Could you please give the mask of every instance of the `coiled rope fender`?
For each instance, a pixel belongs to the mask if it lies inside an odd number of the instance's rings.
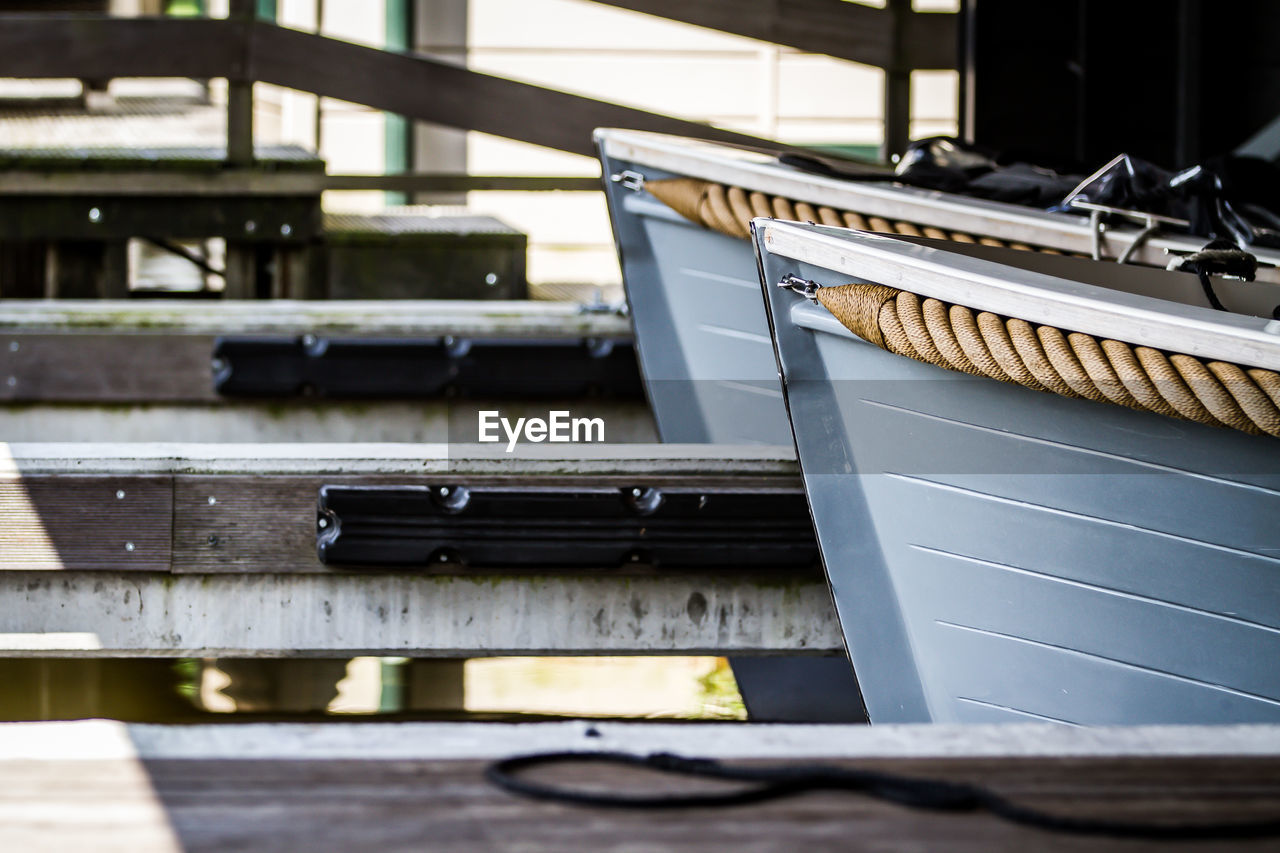
[[[848,329],[868,342],[894,353],[944,368],[1069,397],[1084,398],[1211,425],[1280,437],[1280,373],[1154,349],[982,312],[882,285],[851,284],[817,289],[816,298]]]
[[[852,211],[838,211],[828,206],[817,205],[693,178],[681,177],[646,181],[643,187],[653,196],[690,221],[731,237],[745,239],[750,236],[749,223],[752,218],[761,217],[818,224],[891,234],[947,240],[1055,254],[1062,254],[1058,250],[1013,242],[1007,243],[994,238],[944,230],[903,221],[891,221],[879,216],[868,216]]]

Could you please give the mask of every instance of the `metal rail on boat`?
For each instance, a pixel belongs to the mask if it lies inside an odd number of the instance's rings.
[[[646,166],[658,171],[660,176],[688,176],[840,210],[993,238],[1003,242],[1049,247],[1067,253],[1115,259],[1125,255],[1134,263],[1165,268],[1172,256],[1197,252],[1207,241],[1202,238],[1165,234],[1144,234],[1144,227],[1094,222],[1087,216],[1048,212],[1022,206],[885,183],[850,182],[784,167],[766,154],[713,143],[651,133],[608,129],[596,131],[596,139],[601,152],[617,161],[631,165],[631,185],[642,185]],[[1261,250],[1259,280],[1280,280],[1280,254]]]

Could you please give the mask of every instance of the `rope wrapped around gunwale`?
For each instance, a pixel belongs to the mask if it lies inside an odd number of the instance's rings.
[[[683,177],[646,181],[644,187],[650,194],[692,222],[735,238],[749,238],[749,223],[752,218],[761,217],[850,228],[858,230],[947,240],[1055,254],[1062,254],[1058,250],[1012,242],[1007,243],[994,238],[944,230],[903,221],[891,221],[879,216],[868,216],[852,211],[839,211],[827,206],[816,205],[694,178]]]
[[[882,285],[851,284],[817,289],[817,298],[845,327],[867,341],[896,354],[944,368],[1066,396],[1102,401],[1201,423],[1280,437],[1280,373],[1138,346],[981,312]]]

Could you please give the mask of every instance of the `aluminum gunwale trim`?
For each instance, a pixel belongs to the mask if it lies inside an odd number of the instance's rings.
[[[756,219],[768,252],[861,280],[881,284],[971,308],[1135,344],[1280,371],[1280,335],[1267,331],[1271,321],[1121,292],[1075,280],[1059,278],[863,232],[824,233],[810,226]],[[802,324],[809,311],[793,314]]]
[[[1092,251],[1094,234],[1087,217],[1041,211],[1021,206],[896,185],[850,182],[797,171],[777,164],[765,155],[707,142],[647,132],[604,129],[595,131],[598,142],[609,156],[671,172],[832,207],[995,238],[1049,247],[1088,255]],[[1186,253],[1198,251],[1208,240],[1155,235],[1133,253],[1133,260],[1152,266],[1165,267],[1169,252]],[[1128,225],[1110,226],[1104,235],[1103,248],[1114,258],[1127,249],[1142,229]],[[1280,264],[1280,252],[1258,252],[1259,262],[1274,266]],[[1260,269],[1260,277],[1280,279],[1280,273]]]

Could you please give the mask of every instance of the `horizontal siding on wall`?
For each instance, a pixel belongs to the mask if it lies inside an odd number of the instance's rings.
[[[418,48],[463,61],[476,70],[801,144],[878,144],[882,135],[882,70],[581,0],[468,0],[468,52],[449,45],[432,46],[427,32]],[[532,281],[617,281],[619,277],[603,198],[593,193],[470,193],[468,202],[479,211],[491,213],[530,234],[529,274]],[[378,173],[385,167],[382,114],[326,99],[322,151],[333,173]],[[467,134],[467,168],[474,174],[545,175],[598,175],[595,160],[477,133]],[[953,72],[914,72],[911,133],[916,136],[955,133],[957,77]],[[330,0],[325,5],[325,34],[380,46],[385,33],[383,2],[352,3]],[[258,130],[309,145],[312,132],[305,117],[311,104],[291,103],[300,93],[287,93],[278,99],[272,92],[269,118]],[[281,19],[304,30],[314,26],[315,0],[280,0]],[[328,193],[324,202],[331,207],[374,209],[382,205],[383,193]],[[916,10],[954,10],[959,0],[914,0]]]

